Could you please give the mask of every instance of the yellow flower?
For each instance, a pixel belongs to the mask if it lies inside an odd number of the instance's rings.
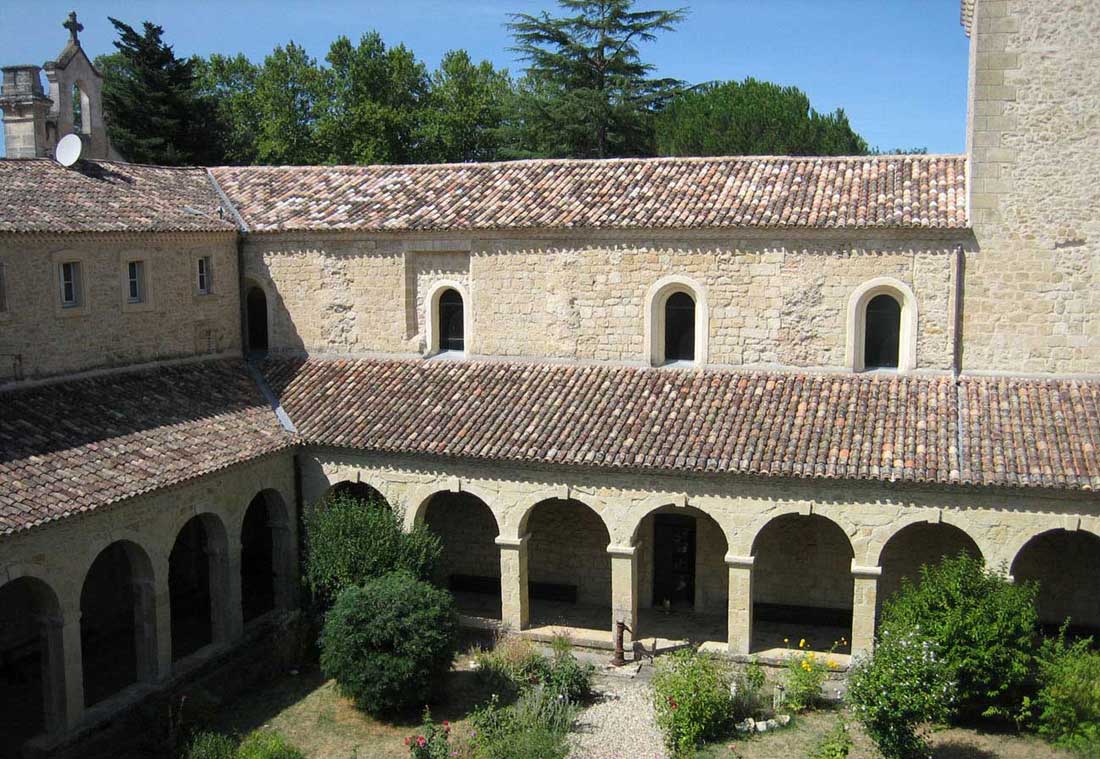
[[[830,659],[827,662],[827,664],[830,669],[834,669],[837,667],[837,663],[834,660]]]
[[[806,644],[806,642],[804,638],[800,640],[799,644],[799,648],[804,648]]]
[[[784,638],[783,640],[784,644],[789,644],[789,638]]]

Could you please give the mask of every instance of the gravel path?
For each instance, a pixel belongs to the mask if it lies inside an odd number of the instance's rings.
[[[570,736],[572,747],[570,759],[667,759],[661,735],[656,725],[652,704],[652,691],[647,681],[634,677],[629,677],[624,674],[598,674],[594,683],[594,689],[598,695],[595,703],[581,713]]]

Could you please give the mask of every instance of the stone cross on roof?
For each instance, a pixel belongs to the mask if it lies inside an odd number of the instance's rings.
[[[73,11],[68,14],[68,19],[62,26],[70,31],[70,40],[74,45],[79,45],[78,32],[83,31],[84,26],[77,21],[77,16],[75,11]]]

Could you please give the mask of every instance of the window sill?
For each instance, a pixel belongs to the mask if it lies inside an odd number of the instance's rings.
[[[458,361],[465,360],[467,356],[465,351],[449,350],[443,350],[425,357],[428,360],[451,361]]]
[[[691,361],[685,360],[674,360],[672,361],[667,361],[659,365],[659,368],[666,369],[694,369],[699,368],[698,363],[692,360]]]

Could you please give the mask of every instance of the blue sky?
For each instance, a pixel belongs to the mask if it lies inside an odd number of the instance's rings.
[[[844,107],[854,127],[873,145],[884,149],[924,146],[931,152],[962,152],[965,141],[967,40],[959,23],[959,0],[683,0],[690,14],[678,30],[643,48],[645,58],[656,65],[658,74],[695,82],[751,76],[801,87],[819,111]],[[377,29],[388,44],[404,43],[432,68],[446,50],[461,47],[518,73],[522,66],[508,49],[511,41],[504,25],[508,12],[554,10],[554,0],[365,0],[301,2],[242,0],[171,2],[160,0],[136,2],[73,0],[18,3],[0,0],[0,65],[38,63],[57,56],[68,34],[61,26],[69,10],[76,10],[85,29],[80,38],[90,56],[112,51],[113,30],[107,19],[110,14],[136,26],[146,19],[162,25],[177,54],[242,53],[258,61],[276,45],[293,39],[321,60],[333,38],[343,34],[355,39],[369,29]],[[640,0],[639,7],[676,7],[673,3]]]

